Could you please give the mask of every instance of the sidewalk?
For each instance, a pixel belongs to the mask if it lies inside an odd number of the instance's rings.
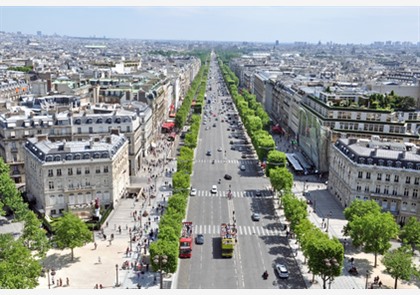
[[[108,238],[103,240],[103,235],[98,230],[94,234],[94,241],[74,250],[74,261],[70,261],[70,250],[51,249],[47,254],[44,265],[46,268],[55,268],[55,276],[50,275],[51,288],[94,289],[97,283],[105,289],[116,288],[124,289],[136,288],[159,289],[160,278],[158,273],[151,272],[151,265],[149,271],[145,271],[145,266],[148,261],[144,259],[143,273],[135,267],[140,262],[144,256],[148,256],[148,244],[155,238],[158,228],[160,218],[171,192],[165,184],[165,182],[171,183],[170,173],[164,169],[176,169],[176,162],[172,161],[165,165],[150,166],[151,170],[141,171],[139,175],[131,179],[133,185],[145,187],[147,197],[151,186],[156,186],[156,191],[151,190],[150,194],[157,196],[155,198],[139,199],[139,201],[130,198],[122,199],[107,219],[108,227],[104,223],[103,232]],[[164,149],[155,156],[151,153],[146,159],[154,159],[156,164],[160,158],[161,162],[175,152],[175,145],[170,148]],[[48,289],[48,275],[39,278],[39,285],[35,289]],[[170,288],[171,282],[164,278],[164,288]],[[145,211],[151,213],[146,217],[142,217],[140,222],[139,216]],[[151,175],[159,175],[155,180],[149,179]],[[121,268],[125,262],[130,266],[125,269]],[[157,144],[167,144],[164,139]],[[59,284],[60,277],[63,283],[60,288]],[[109,241],[112,233],[115,239]],[[65,284],[68,277],[69,285]],[[94,242],[98,244],[95,250]],[[132,215],[137,210],[137,214]]]

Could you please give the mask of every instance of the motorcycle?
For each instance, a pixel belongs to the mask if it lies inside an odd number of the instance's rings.
[[[216,163],[214,162],[216,161],[212,160],[212,164]]]
[[[267,280],[269,275],[267,271],[265,271],[262,276],[264,280]]]
[[[222,183],[221,182],[221,179],[219,179],[218,184]]]

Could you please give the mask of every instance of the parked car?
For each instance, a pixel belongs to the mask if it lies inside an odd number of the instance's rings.
[[[217,186],[215,185],[213,185],[211,191],[211,193],[217,193]]]
[[[257,189],[255,192],[256,197],[257,196],[261,196],[262,195],[261,190]]]
[[[228,174],[225,174],[224,177],[226,180],[231,180],[232,178],[232,176]]]
[[[194,188],[192,188],[190,192],[190,196],[196,196],[197,194],[197,190]]]
[[[210,150],[208,150],[206,154],[207,156],[211,156],[212,155]]]
[[[280,278],[288,278],[289,276],[289,275],[287,267],[283,264],[276,264],[275,267],[275,271]]]
[[[241,171],[245,171],[246,170],[245,165],[241,165],[240,168]]]

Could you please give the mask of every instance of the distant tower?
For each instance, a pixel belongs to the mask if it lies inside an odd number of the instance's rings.
[[[37,36],[42,36],[42,31],[37,31]]]
[[[280,45],[279,44],[279,40],[276,40],[275,43],[276,46]]]

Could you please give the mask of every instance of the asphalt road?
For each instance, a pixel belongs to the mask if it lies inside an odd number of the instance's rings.
[[[225,118],[227,112],[223,113],[222,100],[231,99],[227,96],[219,96],[224,94],[220,88],[225,86],[218,84],[218,78],[208,80],[213,90],[207,92],[207,97],[213,101],[204,107],[208,117],[202,116],[207,125],[201,125],[198,146],[196,150],[193,173],[191,180],[192,186],[197,189],[197,196],[190,197],[187,215],[187,220],[193,222],[195,234],[200,233],[204,234],[205,240],[204,245],[194,245],[191,259],[181,259],[178,274],[177,289],[258,289],[287,288],[300,289],[305,288],[305,284],[286,240],[285,235],[281,230],[281,226],[276,217],[271,193],[268,189],[270,185],[268,179],[261,176],[261,170],[258,166],[258,161],[253,154],[252,145],[245,145],[242,139],[233,137],[238,131],[233,132],[226,130],[231,127],[229,123],[220,121]],[[221,258],[220,233],[220,223],[232,223],[235,217],[238,230],[238,242],[235,247],[233,258]],[[285,263],[288,267],[290,275],[289,279],[278,279],[274,272],[274,265],[278,262]],[[251,216],[253,212],[260,213],[261,221],[252,221]],[[210,76],[220,76],[215,74],[216,64],[212,62]],[[263,280],[261,276],[266,269],[269,273],[269,280]],[[212,185],[217,185],[217,194],[210,193]],[[232,175],[232,180],[224,180],[224,174]],[[227,196],[229,188],[233,194],[231,200]],[[261,192],[261,196],[255,196],[258,188]],[[244,172],[240,168],[241,164],[245,166]],[[246,159],[241,158],[243,153],[247,155]],[[237,112],[232,104],[233,109],[230,113]],[[211,151],[211,156],[206,155],[207,151]],[[218,114],[213,116],[210,112]],[[220,178],[222,183],[217,183]],[[232,138],[227,137],[232,134]],[[231,139],[234,143],[230,144]]]

